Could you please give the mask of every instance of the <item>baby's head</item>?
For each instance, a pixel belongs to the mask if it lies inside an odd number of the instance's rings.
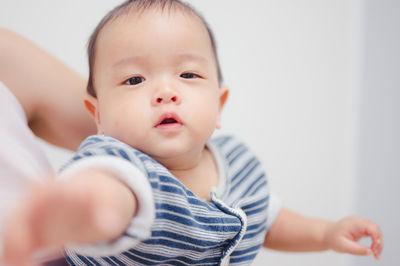
[[[192,7],[186,3],[176,0],[128,0],[107,13],[97,26],[90,37],[87,50],[88,54],[89,72],[89,77],[87,87],[87,93],[95,97],[96,97],[96,92],[94,86],[93,79],[96,45],[98,36],[102,29],[110,22],[124,15],[140,14],[148,10],[157,10],[163,12],[169,12],[173,11],[178,12],[183,12],[199,19],[202,24],[206,28],[215,59],[217,68],[218,78],[219,84],[222,84],[223,77],[219,62],[215,39],[212,31],[205,19]]]
[[[88,98],[85,102],[88,109],[95,119],[100,133],[112,136],[144,152],[166,164],[171,160],[189,158],[203,151],[205,143],[219,124],[221,111],[228,94],[228,89],[220,84],[222,80],[214,39],[211,31],[202,17],[189,6],[176,0],[133,0],[124,3],[108,13],[95,30],[90,39],[88,50],[90,71],[88,86]]]

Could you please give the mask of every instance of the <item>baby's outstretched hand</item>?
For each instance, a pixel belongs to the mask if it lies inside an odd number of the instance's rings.
[[[328,247],[338,252],[348,253],[356,255],[367,255],[374,254],[376,260],[380,258],[383,246],[383,242],[382,233],[378,225],[368,219],[354,216],[351,217],[347,217],[335,223],[332,223],[327,229],[325,233],[325,240]],[[363,245],[357,242],[364,237],[370,237],[372,242],[370,247]]]
[[[135,211],[136,205],[134,197],[129,189],[110,174],[104,171],[94,170],[88,170],[75,175],[73,179],[64,182],[54,181],[39,185],[34,185],[30,190],[27,196],[27,200],[11,214],[6,225],[6,230],[4,238],[4,259],[10,265],[32,265],[31,255],[40,249],[53,247],[58,248],[68,243],[95,243],[110,240],[118,236],[124,231]]]

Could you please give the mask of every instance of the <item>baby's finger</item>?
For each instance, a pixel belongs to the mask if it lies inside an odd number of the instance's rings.
[[[373,251],[375,258],[379,259],[382,251],[383,245],[382,233],[378,225],[372,222],[369,222],[365,230],[366,230],[366,234],[370,236],[372,240],[371,249]]]
[[[367,235],[372,236],[370,237],[374,240],[377,240],[382,238],[382,234],[380,229],[378,225],[373,222],[369,221],[368,222],[365,229]]]
[[[7,264],[14,265],[28,265],[28,259],[31,251],[30,248],[30,237],[27,226],[25,222],[25,215],[21,212],[17,213],[13,218],[8,221],[7,227],[5,231],[4,242],[4,259]]]
[[[344,239],[342,245],[342,252],[344,252],[356,255],[368,255],[372,254],[372,249],[359,243],[355,241],[353,241],[349,239]]]
[[[383,241],[381,239],[377,239],[379,240],[374,241],[371,248],[373,252],[376,259],[380,259],[381,254],[383,247]]]

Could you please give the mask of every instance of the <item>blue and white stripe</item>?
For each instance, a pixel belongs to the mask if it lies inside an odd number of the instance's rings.
[[[267,229],[267,210],[269,206],[268,184],[265,173],[259,161],[242,142],[231,136],[223,136],[212,139],[208,145],[214,156],[218,159],[220,171],[224,176],[220,177],[220,188],[214,190],[211,194],[211,203],[200,199],[189,190],[163,166],[145,154],[108,136],[95,135],[86,139],[70,163],[71,164],[83,158],[100,155],[115,156],[131,162],[142,172],[146,175],[153,193],[155,213],[155,218],[151,228],[151,237],[139,241],[135,246],[129,247],[124,251],[109,257],[92,257],[82,255],[78,252],[67,249],[66,254],[68,262],[72,265],[221,265],[227,263],[231,265],[250,265],[263,243]]]

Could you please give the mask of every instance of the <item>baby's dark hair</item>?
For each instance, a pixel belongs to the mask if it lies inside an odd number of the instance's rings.
[[[209,36],[217,67],[219,85],[221,84],[223,79],[218,57],[216,44],[214,36],[208,24],[202,16],[192,7],[190,5],[179,0],[128,0],[119,5],[107,13],[99,23],[91,35],[89,41],[87,51],[88,55],[89,75],[87,86],[87,93],[97,98],[94,86],[93,77],[93,72],[95,60],[95,54],[97,38],[102,29],[111,21],[113,21],[123,15],[132,12],[138,13],[139,12],[143,12],[150,9],[158,8],[162,11],[166,10],[168,11],[175,10],[179,10],[187,12],[199,18],[204,25],[207,31]]]

